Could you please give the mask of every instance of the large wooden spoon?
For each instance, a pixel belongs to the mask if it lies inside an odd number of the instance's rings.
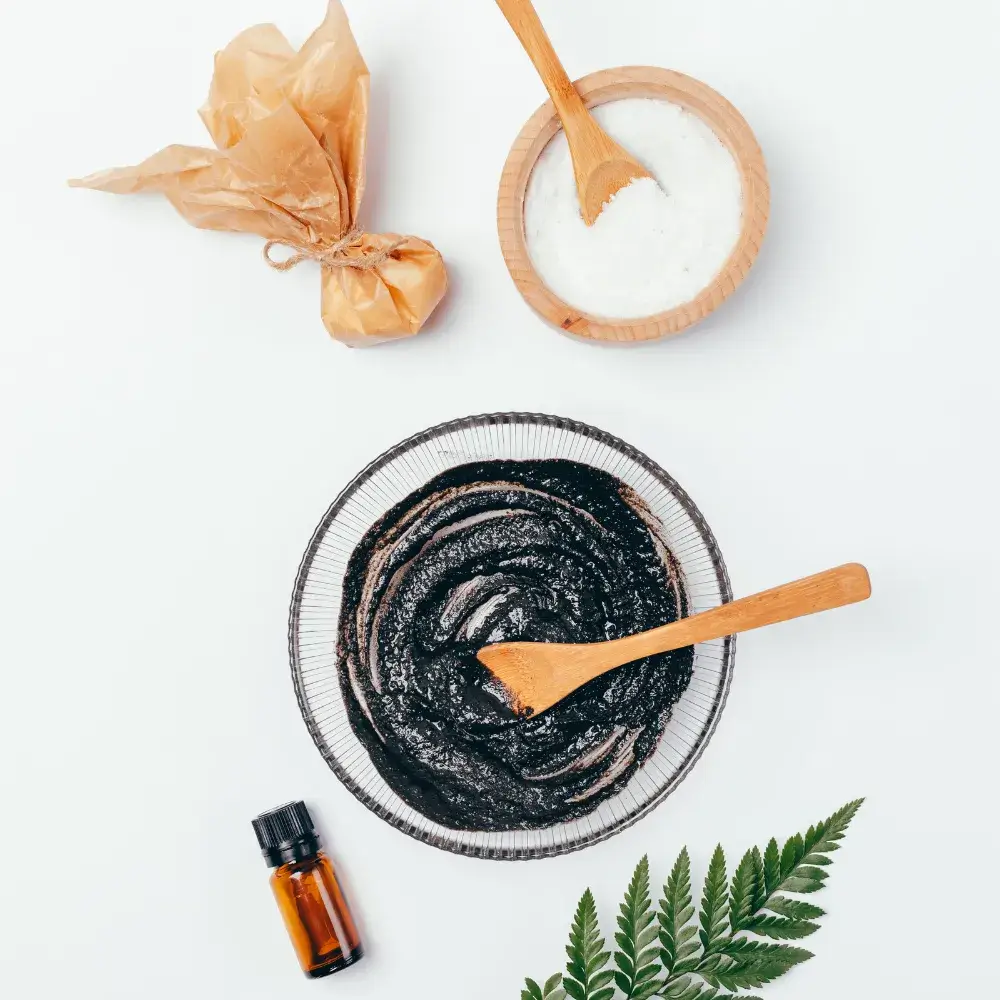
[[[623,188],[636,179],[653,177],[649,171],[606,134],[591,115],[560,62],[530,0],[496,0],[499,6],[531,59],[550,95],[561,120],[570,148],[583,219],[588,226],[593,225],[607,203]]]
[[[650,631],[615,640],[591,644],[508,643],[484,647],[477,657],[507,689],[514,709],[522,715],[536,715],[548,709],[596,677],[638,659],[863,601],[870,597],[871,587],[867,570],[860,564],[849,564],[742,599]]]

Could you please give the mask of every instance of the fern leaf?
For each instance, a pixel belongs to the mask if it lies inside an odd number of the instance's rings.
[[[755,910],[755,903],[759,894],[757,888],[757,873],[754,861],[753,849],[747,851],[734,873],[730,888],[730,905],[729,914],[731,930],[734,934],[746,928]]]
[[[790,940],[804,938],[814,933],[819,929],[819,925],[810,921],[790,919],[778,916],[763,915],[754,918],[745,925],[744,929],[756,935],[776,940]]]
[[[544,986],[540,987],[537,982],[529,978],[525,979],[526,988],[521,991],[521,1000],[564,1000],[566,992],[561,986],[563,977],[561,973],[556,973],[545,981]]]
[[[789,892],[803,894],[812,893],[821,890],[827,877],[827,872],[820,868],[800,864],[794,869],[793,874],[782,882],[782,890]]]
[[[586,980],[586,970],[584,965],[576,957],[577,954],[572,945],[567,947],[567,951],[569,958],[566,968],[567,975],[564,978],[564,985],[570,994],[575,997],[576,993],[570,984],[575,980],[582,983]]]
[[[568,962],[561,986],[573,1000],[611,1000],[615,991],[607,986],[613,979],[613,971],[602,971],[610,959],[610,952],[604,951],[605,940],[600,936],[596,907],[592,891],[588,888],[583,895],[576,910],[567,947]]]
[[[764,860],[758,847],[754,847],[751,852],[754,880],[754,891],[751,906],[751,911],[756,914],[762,909],[767,900],[768,894],[766,886],[766,872]]]
[[[718,949],[725,939],[729,904],[725,855],[720,844],[714,852],[705,881],[699,920],[700,926],[699,936],[702,944],[703,953],[708,956]]]
[[[847,804],[822,823],[810,828],[804,839],[806,854],[805,864],[816,863],[811,859],[812,855],[826,855],[839,849],[839,842],[843,839],[850,824],[864,802],[863,798]]]
[[[545,983],[542,989],[543,1000],[552,1000],[562,993],[561,986],[563,977],[561,973],[554,973]]]
[[[658,994],[663,984],[662,981],[654,977],[630,987],[632,991],[632,1000],[644,1000]],[[624,994],[625,990],[622,987],[622,982],[620,979],[621,973],[616,973],[615,981],[619,988]],[[660,970],[659,964],[654,967],[654,973]]]
[[[650,894],[648,857],[644,856],[637,865],[621,906],[617,922],[620,930],[614,937],[619,947],[613,958],[619,970],[614,976],[615,982],[627,1000],[634,1000],[651,995],[659,986],[658,982],[650,987],[650,977],[655,975],[657,968],[655,961],[658,950],[653,944],[657,939],[656,916],[652,909]]]
[[[701,984],[693,984],[687,983],[679,991],[662,994],[672,1000],[761,1000],[761,998],[742,994],[738,997],[729,993],[720,993],[718,987],[708,987]]]
[[[702,986],[697,994],[686,994],[687,1000],[760,1000],[762,998],[743,994],[720,993],[718,988],[714,987],[706,987]]]
[[[765,885],[767,896],[771,896],[778,888],[781,880],[779,847],[776,840],[772,838],[766,848],[764,856],[765,878]]]
[[[634,992],[634,997],[642,997],[649,996],[659,991],[663,981],[656,977],[661,968],[658,963],[654,962],[640,970],[637,976],[637,985]]]
[[[802,835],[796,834],[787,840],[782,851],[780,862],[781,879],[784,879],[792,875],[796,868],[805,856],[805,845]]]
[[[811,921],[816,920],[826,915],[824,910],[808,902],[776,895],[767,901],[766,908],[777,914],[791,919]]]
[[[760,997],[743,994],[720,993],[718,988],[712,987],[710,988],[705,988],[697,995],[697,1000],[761,1000]]]
[[[689,923],[695,915],[692,898],[690,859],[688,852],[684,847],[677,859],[663,891],[663,897],[660,902],[658,915],[659,931],[660,959],[667,977],[681,975],[692,970],[697,964],[698,943],[696,939],[697,927]]]
[[[689,974],[681,977],[667,986],[662,995],[670,1000],[676,1000],[691,988],[692,982],[692,978]]]
[[[566,993],[561,987],[563,977],[561,973],[556,973],[545,981],[544,986],[540,987],[537,982],[529,978],[525,978],[526,988],[521,991],[521,1000],[564,1000]]]
[[[677,994],[677,1000],[694,1000],[709,992],[700,984],[695,984],[688,987],[684,992]],[[713,996],[718,991],[712,991]]]
[[[838,850],[851,822],[863,803],[862,799],[847,804],[826,820],[809,828],[805,835],[796,835],[788,840],[778,858],[776,841],[772,841],[768,846],[764,857],[766,886],[769,898],[779,891],[801,894],[810,894],[822,888],[828,873],[823,869],[832,862],[828,855]],[[770,908],[768,901],[759,908]],[[778,881],[774,881],[776,870]]]
[[[786,945],[742,939],[736,940],[731,939],[709,968],[699,969],[699,974],[712,986],[733,990],[756,988],[775,980],[797,965],[813,957],[811,952]]]

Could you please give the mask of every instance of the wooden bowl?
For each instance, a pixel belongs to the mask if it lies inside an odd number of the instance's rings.
[[[735,107],[710,87],[681,73],[654,67],[625,67],[596,72],[574,83],[589,108],[624,98],[653,98],[677,104],[702,118],[716,133],[734,157],[741,174],[743,201],[742,230],[736,247],[713,281],[694,299],[678,307],[642,319],[618,320],[588,314],[567,304],[544,284],[529,256],[524,230],[524,201],[529,178],[542,151],[561,128],[551,100],[541,107],[524,126],[511,149],[501,178],[497,210],[500,245],[511,276],[524,299],[544,320],[562,331],[590,340],[626,343],[650,340],[677,334],[706,317],[733,293],[748,273],[758,253],[768,222],[770,194],[765,160],[753,132]]]

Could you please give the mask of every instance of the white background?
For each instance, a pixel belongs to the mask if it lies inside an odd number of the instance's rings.
[[[636,858],[649,851],[657,883],[686,842],[700,878],[716,839],[732,851],[802,828],[854,796],[869,796],[820,900],[831,913],[810,943],[818,958],[762,992],[773,1000],[988,995],[994,985],[997,716],[996,422],[999,14],[993,0],[934,3],[891,0],[539,0],[540,11],[572,76],[623,63],[668,65],[706,80],[735,102],[757,132],[772,171],[773,227],[751,280],[716,316],[681,338],[632,350],[598,349],[549,332],[516,295],[496,245],[495,188],[511,140],[545,95],[499,12],[490,0],[347,0],[375,84],[367,224],[434,240],[451,266],[452,293],[425,334],[406,343],[353,352],[329,340],[320,323],[316,271],[268,272],[257,239],[192,230],[163,201],[68,190],[65,178],[138,160],[169,142],[205,142],[195,111],[208,89],[212,53],[250,23],[275,19],[297,45],[322,18],[323,1],[170,2],[4,3],[0,71],[0,665],[0,994],[13,1000],[310,997],[513,1000],[524,977],[558,970],[571,911],[587,883],[597,892],[607,931]],[[869,564],[876,592],[870,604],[741,638],[733,693],[716,737],[689,780],[649,818],[607,843],[564,859],[517,865],[460,859],[411,841],[365,811],[328,772],[298,716],[287,665],[285,613],[299,557],[326,505],[364,464],[394,442],[442,419],[498,409],[535,409],[591,421],[641,447],[686,486],[717,534],[739,595],[852,559]],[[370,956],[360,967],[315,985],[299,977],[248,822],[260,810],[299,795],[315,805],[361,921]]]

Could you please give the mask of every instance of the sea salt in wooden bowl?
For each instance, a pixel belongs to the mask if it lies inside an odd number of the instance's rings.
[[[711,281],[690,300],[661,312],[637,319],[616,319],[589,313],[568,303],[546,285],[530,256],[525,230],[525,202],[532,173],[551,140],[561,131],[553,103],[547,102],[528,120],[511,149],[501,178],[498,201],[498,229],[502,252],[512,277],[522,296],[541,317],[559,330],[585,339],[621,343],[641,342],[677,334],[708,316],[741,284],[757,257],[768,223],[770,194],[764,158],[752,130],[734,106],[707,85],[677,72],[654,67],[625,67],[597,72],[574,83],[589,108],[629,98],[644,98],[676,104],[705,122],[730,152],[739,173],[742,196],[742,214],[739,234],[731,252]]]

